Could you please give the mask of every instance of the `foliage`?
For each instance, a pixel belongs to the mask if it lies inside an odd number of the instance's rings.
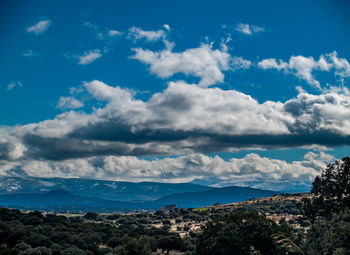
[[[321,177],[316,177],[313,183],[311,192],[325,199],[335,199],[345,204],[345,205],[349,205],[350,197],[350,157],[345,157],[340,161],[336,161],[332,164],[328,165],[328,166],[322,173]]]
[[[331,255],[350,254],[350,158],[346,157],[340,161],[336,161],[332,164],[328,165],[321,175],[316,177],[313,183],[311,192],[315,195],[313,199],[304,199],[302,209],[303,214],[306,218],[310,219],[313,223],[306,235],[303,248],[310,255],[327,254]]]
[[[152,246],[153,248],[155,244],[155,240],[147,236],[141,236],[137,238],[132,238],[127,235],[123,237],[122,244],[115,249],[115,254],[122,255],[151,255],[152,251]]]
[[[169,251],[172,250],[181,250],[184,245],[184,243],[182,239],[180,237],[176,236],[170,237],[172,236],[168,236],[166,237],[162,237],[159,241],[158,247],[162,249],[167,251],[167,254],[169,254]]]
[[[232,250],[238,255],[250,254],[253,250],[259,254],[285,254],[286,249],[277,245],[273,237],[274,234],[283,234],[291,239],[295,239],[292,229],[285,223],[278,225],[274,222],[267,219],[264,215],[260,214],[256,211],[249,212],[237,211],[232,211],[231,213],[212,221],[209,221],[204,228],[198,239],[197,250],[198,255],[209,255],[221,254],[219,255],[232,254]]]
[[[337,160],[333,164],[329,164],[326,169],[322,172],[321,176],[317,176],[314,181],[312,185],[311,193],[315,196],[312,200],[310,199],[303,199],[303,213],[305,216],[313,221],[319,216],[325,217],[329,219],[332,215],[332,213],[336,213],[340,211],[350,207],[350,158],[345,156],[341,161]]]
[[[169,233],[161,229],[150,228],[138,223],[132,216],[126,215],[122,224],[113,225],[106,219],[101,222],[102,216],[95,213],[88,213],[80,220],[74,217],[72,221],[66,217],[49,214],[44,216],[39,212],[22,213],[18,210],[11,210],[4,208],[0,208],[0,254],[18,254],[65,255],[94,254],[101,255],[105,254],[136,255],[148,255],[157,250],[157,244],[162,244],[164,238],[168,238],[169,242],[177,243],[179,239],[178,235]],[[141,217],[134,217],[141,221],[146,221]],[[168,246],[168,249],[173,249],[174,246]],[[87,221],[82,219],[90,219]]]
[[[304,246],[304,250],[310,255],[329,254],[331,255],[350,254],[350,210],[346,209],[338,213],[333,213],[330,221],[324,218],[318,218],[306,235],[306,238]]]

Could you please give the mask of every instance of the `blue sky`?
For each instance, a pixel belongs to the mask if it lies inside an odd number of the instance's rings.
[[[348,155],[350,139],[350,97],[348,84],[350,75],[350,41],[348,12],[350,5],[345,1],[130,1],[2,1],[0,5],[0,71],[0,149],[0,174],[5,175],[23,175],[100,178],[113,180],[183,182],[192,181],[219,186],[242,185],[281,190],[305,190],[316,174],[329,163]]]

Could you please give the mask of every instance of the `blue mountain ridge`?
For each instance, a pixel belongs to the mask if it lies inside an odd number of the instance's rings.
[[[4,176],[0,178],[0,194],[27,193],[38,193],[47,191],[64,190],[79,196],[111,200],[124,201],[152,201],[168,195],[185,192],[198,192],[213,189],[212,187],[190,183],[177,183],[137,182],[113,181],[76,178],[49,178],[27,177],[12,177]]]
[[[199,192],[189,192],[174,194],[152,201],[128,202],[78,196],[63,190],[58,190],[39,193],[24,193],[0,194],[0,205],[12,208],[49,211],[53,210],[58,211],[97,211],[102,212],[125,211],[131,211],[141,209],[155,210],[170,204],[175,204],[179,207],[183,208],[194,207],[200,207],[212,205],[218,203],[222,204],[243,201],[250,198],[255,198],[271,196],[277,192],[241,187],[228,187],[224,188],[214,188],[210,190]]]

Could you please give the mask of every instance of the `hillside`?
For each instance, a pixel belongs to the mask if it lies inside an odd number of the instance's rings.
[[[153,202],[157,205],[170,204],[175,204],[179,207],[190,207],[194,208],[212,205],[216,203],[223,204],[232,203],[242,201],[253,198],[258,198],[271,196],[279,192],[256,189],[246,187],[242,187],[232,186],[233,187],[218,188],[206,191],[200,192],[185,192],[183,193],[170,195]]]

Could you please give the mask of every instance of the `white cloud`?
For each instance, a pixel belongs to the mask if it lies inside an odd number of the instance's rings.
[[[50,26],[52,22],[50,20],[46,19],[47,20],[41,20],[32,26],[28,27],[26,29],[28,33],[34,33],[34,34],[38,35],[46,31]]]
[[[265,31],[265,29],[261,27],[254,25],[252,25],[240,23],[236,26],[235,30],[239,32],[247,35],[251,35],[256,34],[256,33]]]
[[[23,55],[27,57],[29,57],[33,55],[33,51],[32,50],[28,50],[24,52],[23,51]]]
[[[177,73],[182,73],[186,75],[191,75],[200,78],[199,86],[206,87],[218,83],[222,83],[224,80],[224,75],[222,71],[250,68],[251,62],[240,57],[231,57],[231,55],[224,50],[212,49],[212,44],[201,44],[201,46],[197,48],[188,49],[183,52],[172,52],[171,48],[169,48],[156,52],[139,48],[134,49],[135,55],[131,57],[142,62],[150,65],[150,71],[161,78],[168,78]]]
[[[169,25],[168,24],[164,24],[163,27],[169,32],[171,30]]]
[[[86,114],[81,112],[70,111],[58,115],[53,119],[45,120],[38,123],[34,123],[21,126],[16,126],[7,133],[3,133],[4,137],[16,137],[16,139],[23,139],[27,135],[32,135],[40,137],[51,138],[63,138],[75,129],[81,127],[85,126],[89,123],[94,123],[98,121],[102,121],[97,116],[93,115]]]
[[[86,27],[90,28],[95,30],[99,28],[98,27],[97,25],[87,21],[85,21],[84,24]]]
[[[12,83],[8,84],[7,89],[8,91],[13,89],[17,87],[21,87],[23,86],[22,82],[18,81],[14,81],[16,82],[10,82]]]
[[[306,132],[310,134],[319,132],[322,133],[328,133],[339,134],[344,137],[350,135],[350,129],[348,128],[350,125],[350,99],[349,95],[344,95],[332,93],[317,95],[312,95],[304,92],[299,94],[297,98],[289,100],[284,104],[284,111],[293,115],[294,120],[292,124],[289,128],[292,132]]]
[[[107,44],[109,44],[113,43],[113,40],[120,37],[124,34],[123,32],[112,29],[111,29],[104,32],[97,32],[97,39],[100,40],[104,40],[106,41],[106,45],[108,45],[104,47],[106,48],[106,47],[110,48],[112,46]]]
[[[35,160],[19,162],[17,164],[27,175],[40,177],[44,176],[49,177],[83,177],[124,181],[134,181],[189,182],[195,179],[200,180],[211,180],[211,184],[217,186],[235,185],[244,186],[252,186],[258,188],[278,190],[284,190],[289,189],[295,185],[302,185],[303,188],[311,184],[316,175],[325,168],[327,164],[335,160],[331,155],[321,152],[317,154],[310,152],[304,156],[304,160],[289,163],[283,160],[262,157],[254,153],[248,154],[242,158],[232,158],[228,160],[224,160],[218,156],[207,156],[199,153],[176,157],[150,160],[140,159],[136,157],[128,156],[115,157],[117,156],[92,157],[81,159],[70,159],[62,161],[53,161]],[[8,175],[14,167],[12,162],[11,167],[7,165],[0,165],[0,175]]]
[[[83,103],[75,98],[71,97],[60,97],[58,103],[57,102],[56,108],[58,108],[62,110],[73,109],[75,109],[83,107],[84,105]]]
[[[119,31],[111,29],[112,30],[110,30],[107,32],[108,36],[113,37],[122,35],[123,33]]]
[[[267,133],[274,134],[289,133],[284,124],[288,120],[288,116],[282,116],[277,112],[281,110],[282,104],[269,102],[261,104],[249,96],[233,90],[222,90],[218,88],[207,89],[192,85],[171,82],[166,90],[162,93],[155,94],[147,103],[147,109],[152,110],[152,116],[150,119],[154,121],[149,123],[151,129],[155,128],[155,123],[160,128],[189,131],[200,130],[206,133],[217,134],[256,134]]]
[[[95,98],[99,100],[105,101],[109,101],[113,100],[118,101],[130,100],[131,102],[131,95],[129,92],[118,87],[112,87],[102,82],[95,80],[91,82],[84,82],[83,84],[87,91]]]
[[[317,71],[323,71],[328,72],[333,71],[336,76],[342,77],[350,77],[350,65],[348,61],[344,58],[338,58],[337,52],[335,50],[334,52],[320,56],[317,62],[313,57],[295,56],[290,57],[289,62],[286,62],[282,60],[278,60],[274,58],[264,59],[258,63],[258,67],[265,70],[268,69],[276,69],[280,71],[283,70],[287,73],[293,74],[300,79],[305,80],[307,83],[316,88],[321,89],[320,82],[314,77],[313,73]]]
[[[138,27],[130,27],[128,31],[128,39],[137,41],[138,40],[144,39],[147,41],[152,42],[160,40],[165,38],[166,34],[163,30],[151,31],[146,31]]]
[[[310,150],[318,152],[331,151],[332,149],[328,147],[324,146],[322,146],[315,144],[311,144],[313,145],[308,145],[302,146],[303,149]]]
[[[344,58],[338,58],[338,55],[336,51],[333,52],[328,54],[324,55],[325,61],[329,67],[327,68],[334,68],[335,72],[336,75],[342,77],[350,77],[350,65],[348,61]]]
[[[235,57],[231,57],[231,61],[230,65],[232,70],[247,69],[252,65],[251,61],[241,58],[243,57],[239,57],[233,56]]]
[[[84,25],[89,28],[95,33],[96,39],[101,41],[105,41],[105,47],[104,47],[106,51],[109,51],[110,49],[114,39],[119,37],[123,35],[124,33],[124,32],[113,29],[104,29],[104,31],[100,29],[99,30],[99,26],[93,23],[86,21],[85,20]]]
[[[283,103],[270,101],[261,103],[249,96],[234,90],[223,90],[219,88],[204,88],[179,82],[171,82],[166,90],[155,94],[145,101],[136,99],[130,91],[117,87],[113,87],[99,81],[90,81],[82,85],[94,99],[104,101],[99,108],[93,108],[91,113],[70,111],[59,115],[54,119],[11,128],[2,134],[4,140],[23,144],[27,150],[23,157],[30,158],[61,159],[102,155],[144,155],[176,155],[188,153],[208,153],[224,151],[232,152],[243,149],[272,149],[311,146],[332,146],[350,145],[350,95],[331,92],[315,96],[302,91],[298,96]]]
[[[6,159],[8,161],[12,161],[17,160],[24,156],[24,155],[26,151],[27,150],[25,145],[16,137],[10,134],[9,130],[5,127],[1,127],[0,130],[0,163],[2,159]]]
[[[113,180],[187,182],[195,179],[200,183],[218,186],[237,185],[276,190],[285,190],[294,187],[305,189],[327,164],[335,160],[332,156],[323,152],[327,149],[327,145],[349,144],[350,127],[350,95],[332,93],[313,95],[304,92],[284,103],[268,101],[261,104],[249,96],[233,90],[223,90],[219,88],[203,88],[193,85],[172,82],[165,91],[155,94],[147,101],[138,100],[133,97],[132,93],[119,87],[113,87],[99,81],[84,82],[83,86],[91,96],[106,103],[104,107],[94,109],[91,114],[71,111],[59,115],[54,119],[22,126],[0,127],[0,175],[10,175],[16,168],[31,176],[64,177],[84,177]],[[225,160],[217,156],[210,157],[203,154],[218,151],[234,151],[243,148],[282,148],[301,147],[321,152],[308,152],[301,161],[287,162],[283,160],[266,158],[253,153],[241,158],[233,158]],[[148,160],[134,157],[144,155],[181,155],[185,156]]]
[[[265,59],[261,61],[258,63],[258,67],[259,67],[266,70],[267,69],[275,69],[280,70],[284,69],[288,67],[288,64],[285,62],[281,60],[277,60],[273,58],[268,58],[270,59]]]
[[[85,65],[90,64],[99,58],[103,56],[102,55],[99,49],[94,49],[96,50],[91,50],[84,52],[84,54],[80,56],[76,57],[79,59],[79,65]]]

